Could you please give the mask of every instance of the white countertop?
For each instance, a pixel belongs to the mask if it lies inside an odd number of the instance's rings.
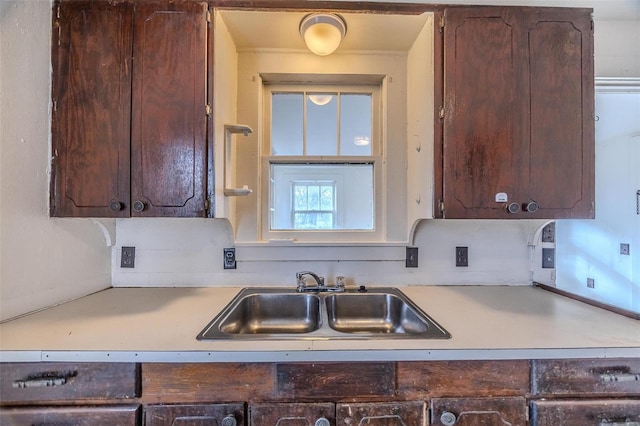
[[[0,324],[0,362],[43,361],[227,362],[232,361],[260,362],[295,361],[508,359],[558,358],[640,357],[640,321],[629,318],[533,287],[485,286],[399,286],[401,290],[450,333],[453,338],[445,340],[385,339],[244,341],[239,340],[197,341],[196,336],[241,289],[236,287],[182,288],[113,288],[67,303]]]

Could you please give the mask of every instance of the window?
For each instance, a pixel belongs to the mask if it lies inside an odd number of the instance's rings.
[[[335,229],[335,181],[294,181],[292,187],[292,217],[293,229]]]
[[[376,186],[380,186],[381,172],[381,146],[379,135],[379,86],[357,85],[331,87],[321,86],[265,85],[265,124],[267,136],[263,150],[263,170],[269,170],[268,206],[264,214],[268,229],[263,229],[263,238],[317,239],[320,233],[334,233],[349,231],[380,233],[379,219],[376,215]],[[303,236],[302,232],[313,232],[313,237]]]

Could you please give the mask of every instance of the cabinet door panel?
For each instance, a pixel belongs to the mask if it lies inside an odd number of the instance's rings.
[[[134,51],[132,145],[132,190],[133,216],[203,216],[206,186],[206,75],[207,40],[206,3],[136,4]],[[136,209],[136,202],[142,202],[145,210]]]
[[[131,7],[125,3],[117,4],[102,2],[65,2],[60,5],[59,32],[59,49],[54,51],[53,61],[54,71],[53,89],[54,107],[52,123],[53,155],[54,159],[51,194],[51,215],[56,216],[76,216],[121,217],[128,216],[129,184],[129,148],[131,88],[130,61],[131,56],[132,18]]]
[[[516,196],[516,187],[520,170],[517,153],[519,149],[520,97],[518,93],[519,63],[518,51],[514,45],[518,35],[517,30],[519,25],[516,16],[507,9],[499,8],[447,9],[445,16],[445,63],[444,82],[445,90],[444,149],[444,189],[445,215],[449,217],[491,217],[493,210],[502,210],[505,203],[495,203],[495,193],[506,193],[510,199]]]
[[[180,426],[219,426],[223,425],[225,420],[229,423],[235,420],[236,424],[240,426],[244,425],[244,403],[238,403],[236,404],[207,404],[173,405],[149,406],[145,407],[145,419],[144,424],[147,426],[165,426],[169,425]]]
[[[321,418],[327,419],[331,425],[335,425],[335,407],[333,403],[268,403],[266,404],[252,404],[250,407],[250,425],[257,426],[314,426],[317,420]]]
[[[459,426],[526,426],[527,410],[525,398],[517,397],[511,398],[438,398],[431,400],[431,425],[446,426],[454,425]]]
[[[4,363],[0,369],[0,392],[2,403],[55,401],[68,400],[97,400],[135,398],[138,394],[138,366],[133,363]]]
[[[608,397],[640,396],[640,359],[613,359],[554,360],[535,360],[532,364],[532,394],[546,396],[559,396],[600,395]]]
[[[81,426],[134,426],[139,424],[139,413],[140,409],[138,405],[131,405],[129,406],[106,406],[84,407],[44,407],[30,408],[0,409],[0,424],[5,425],[32,425]]]
[[[556,401],[549,400],[532,402],[531,421],[532,426],[554,426],[558,425],[569,426],[598,426],[633,425],[640,424],[640,400],[568,400]]]
[[[425,403],[421,401],[413,401],[411,402],[377,403],[360,403],[338,404],[336,408],[336,416],[337,424],[342,425],[393,426],[424,426]]]
[[[593,140],[593,72],[591,64],[593,55],[591,22],[589,14],[581,12],[557,12],[534,11],[525,15],[528,44],[529,70],[527,93],[530,98],[529,149],[529,172],[528,176],[529,198],[522,201],[534,200],[539,206],[538,215],[558,217],[593,217],[594,212],[593,166],[594,145]]]

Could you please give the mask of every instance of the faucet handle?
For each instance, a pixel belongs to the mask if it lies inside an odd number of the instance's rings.
[[[344,290],[346,281],[344,276],[336,276],[336,287]]]

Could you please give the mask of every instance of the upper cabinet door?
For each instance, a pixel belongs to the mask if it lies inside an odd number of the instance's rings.
[[[473,8],[447,9],[445,15],[445,54],[444,73],[445,116],[443,132],[444,141],[443,190],[446,217],[491,217],[495,215],[494,210],[502,211],[504,203],[495,203],[495,194],[502,192],[514,197],[519,173],[519,125],[521,121],[519,86],[519,68],[522,59],[516,46],[519,26],[518,17],[507,8],[484,8]]]
[[[60,46],[54,50],[53,61],[54,75],[52,93],[54,105],[52,119],[52,146],[53,158],[51,188],[51,216],[106,217],[128,217],[129,189],[129,147],[131,91],[130,63],[132,47],[132,11],[130,5],[107,2],[64,2],[54,16],[54,43]]]
[[[131,168],[132,172],[132,216],[204,216],[206,195],[207,99],[206,85],[207,69],[207,3],[186,2],[166,3],[140,3],[135,6],[132,137]]]
[[[593,56],[591,20],[589,10],[579,9],[496,7],[447,8],[444,23],[444,118],[443,129],[442,216],[448,218],[538,218],[593,217],[594,170],[593,155],[594,144],[593,121]]]
[[[525,94],[530,108],[526,140],[528,140],[528,193],[524,193],[526,201],[533,200],[538,204],[543,217],[568,218],[578,217],[589,218],[594,217],[595,194],[594,189],[594,81],[593,58],[593,32],[590,11],[582,9],[533,9],[524,14],[524,27],[527,44],[528,68],[524,68],[527,85]]]

